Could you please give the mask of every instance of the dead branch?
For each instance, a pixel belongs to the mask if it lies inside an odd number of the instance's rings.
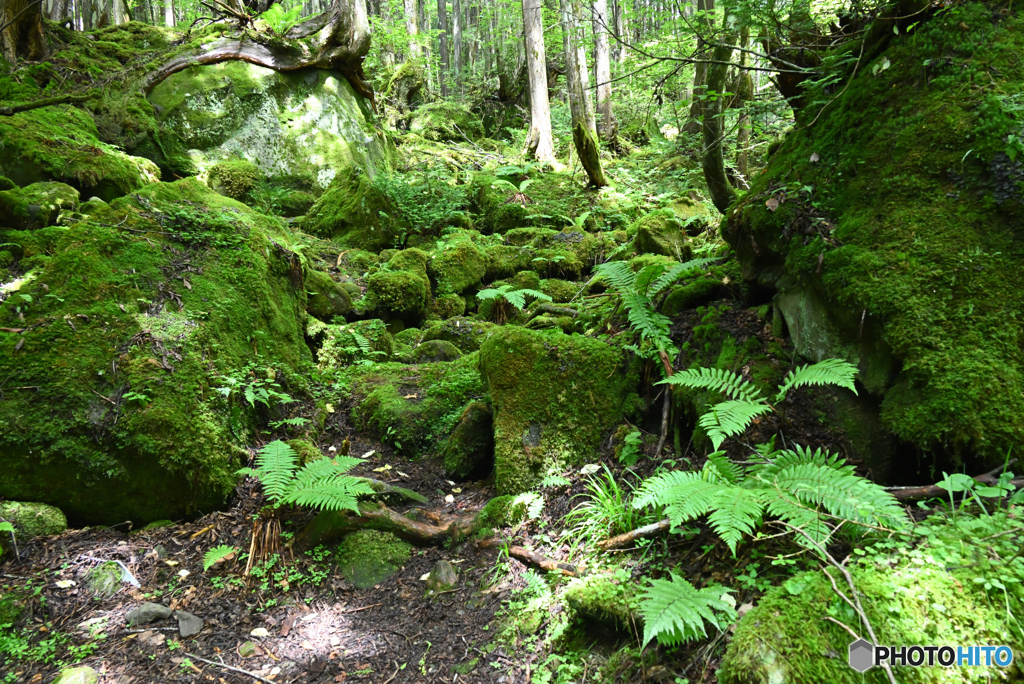
[[[362,529],[376,529],[391,532],[415,545],[424,546],[439,545],[452,538],[460,538],[470,535],[482,526],[477,510],[456,516],[437,514],[438,524],[425,523],[392,510],[381,504],[366,503],[360,505],[360,515],[347,511],[333,511],[320,513],[296,536],[295,547],[301,549],[306,549],[334,541],[347,534]],[[413,509],[410,514],[427,517],[426,513]]]
[[[891,487],[885,489],[899,501],[949,496],[949,492],[937,485],[927,485],[929,486],[906,487]],[[1018,459],[1012,459],[1004,465],[973,478],[978,483],[987,486],[995,486],[998,482],[998,475],[1007,467],[1015,463]],[[1014,487],[1019,488],[1024,487],[1024,478],[1017,478],[1008,483]]]
[[[598,543],[598,548],[605,551],[627,547],[641,539],[657,536],[667,531],[671,528],[671,524],[670,519],[666,518],[662,520],[610,538]]]
[[[34,102],[10,106],[0,108],[0,116],[10,116],[20,112],[53,105],[79,103],[97,97],[99,93],[91,93],[89,94],[72,94],[42,99]]]

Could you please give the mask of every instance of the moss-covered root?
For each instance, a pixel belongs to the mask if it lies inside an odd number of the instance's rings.
[[[566,335],[559,331],[537,332],[515,327],[506,327],[496,332],[483,343],[480,353],[481,371],[491,394],[494,416],[496,486],[500,494],[514,494],[529,490],[550,470],[581,463],[595,452],[603,436],[622,416],[637,380],[627,369],[620,352],[605,343],[579,335]]]
[[[297,549],[309,549],[321,544],[330,543],[353,532],[361,530],[376,530],[391,533],[417,546],[430,546],[442,544],[449,540],[466,538],[482,526],[480,516],[475,512],[459,516],[438,517],[438,524],[432,524],[413,519],[413,512],[406,516],[381,504],[369,502],[360,504],[359,516],[347,511],[332,511],[320,513],[297,536],[294,544]]]

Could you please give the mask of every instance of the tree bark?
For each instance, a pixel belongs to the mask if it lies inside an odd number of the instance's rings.
[[[581,45],[579,25],[575,8],[572,0],[561,0],[561,18],[566,66],[566,82],[572,122],[573,141],[582,165],[588,176],[591,186],[599,188],[607,184],[600,161],[600,153],[592,112],[588,117],[588,99],[586,89],[586,64],[577,46]]]
[[[749,52],[740,52],[740,67],[738,75],[737,101],[741,111],[737,128],[737,156],[736,163],[737,179],[739,186],[745,189],[749,188],[748,175],[748,164],[751,128],[750,119],[746,104],[753,99],[753,81],[749,70],[745,68],[749,62]],[[746,48],[749,41],[749,27],[745,26],[741,29],[740,48]]]
[[[712,201],[718,210],[724,214],[736,195],[726,175],[724,157],[724,134],[723,109],[725,85],[732,53],[732,43],[736,35],[726,35],[713,52],[713,62],[707,70],[707,99],[704,105],[702,115],[703,147],[703,171]]]
[[[40,0],[3,0],[0,10],[0,49],[0,56],[12,64],[18,59],[39,60],[46,55],[46,43],[43,31],[42,19],[43,15]]]
[[[446,0],[437,0],[439,33],[440,68],[438,77],[440,93],[442,97],[447,97],[448,93],[447,78],[449,77],[450,65],[450,61],[448,41],[448,28],[447,5]]]
[[[464,20],[462,14],[462,5],[461,0],[453,0],[452,25],[452,48],[454,67],[454,84],[457,85],[461,82],[461,75],[463,64],[463,32]]]
[[[595,0],[594,7],[595,16],[593,24],[593,29],[595,41],[595,72],[597,95],[597,113],[599,134],[610,143],[614,143],[616,135],[615,126],[612,109],[612,94],[610,61],[608,0]]]
[[[616,42],[617,47],[616,58],[617,62],[621,64],[625,62],[627,57],[627,50],[626,43],[630,40],[627,31],[627,22],[622,4],[623,0],[615,0],[614,5],[614,22],[615,34],[618,39]]]
[[[418,60],[421,56],[421,48],[419,44],[419,21],[418,0],[404,0],[405,23],[407,32],[409,36],[408,58],[412,60]]]
[[[525,46],[529,84],[531,116],[530,128],[526,141],[526,154],[538,161],[551,163],[555,161],[548,94],[546,55],[544,41],[541,0],[522,0],[524,23]]]
[[[684,129],[687,133],[696,133],[700,130],[700,120],[703,109],[703,96],[707,87],[707,75],[708,65],[704,63],[696,63],[694,67],[694,80],[691,92],[692,96],[689,119]],[[704,28],[709,34],[713,31],[713,23],[711,18],[714,8],[714,0],[697,0],[697,10],[699,14],[696,23]],[[698,35],[698,49],[695,56],[702,60],[707,59],[708,53],[705,40]]]
[[[173,0],[164,0],[164,19],[166,27],[171,28],[175,27],[175,22],[173,6]]]

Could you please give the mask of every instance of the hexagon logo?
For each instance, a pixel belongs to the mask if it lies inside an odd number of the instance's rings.
[[[874,648],[871,643],[864,639],[859,639],[849,645],[849,649],[848,664],[855,670],[862,673],[874,666]]]

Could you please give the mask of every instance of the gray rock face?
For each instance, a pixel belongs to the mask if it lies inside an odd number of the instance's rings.
[[[451,589],[458,581],[458,577],[454,566],[449,562],[445,560],[439,560],[433,567],[426,581],[427,590],[437,592]]]
[[[180,635],[183,637],[189,637],[199,633],[202,630],[204,623],[202,619],[186,611],[176,610],[174,614],[178,622]]]
[[[127,615],[127,622],[132,625],[137,625],[148,624],[157,620],[166,619],[172,615],[172,610],[164,605],[148,602],[130,611]]]

